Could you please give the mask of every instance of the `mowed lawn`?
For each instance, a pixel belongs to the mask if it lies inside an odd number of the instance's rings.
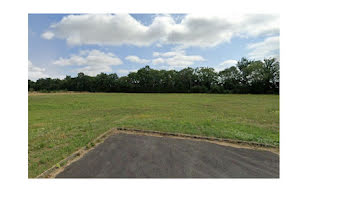
[[[55,94],[47,94],[29,95],[28,117],[29,159],[29,177],[35,177],[56,163],[80,148],[85,146],[96,137],[114,127],[122,127],[169,132],[174,132],[243,140],[275,145],[279,145],[279,95],[243,95],[221,94],[137,94],[115,93],[91,93]]]

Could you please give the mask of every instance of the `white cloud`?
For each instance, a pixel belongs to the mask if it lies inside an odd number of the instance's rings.
[[[136,69],[118,69],[116,70],[119,76],[125,76],[129,74],[131,72],[135,72],[138,70]]]
[[[183,55],[184,52],[182,51],[178,52],[180,51],[170,51],[172,52],[167,52],[160,54],[161,56],[165,57],[169,57],[179,55]]]
[[[112,53],[105,53],[98,50],[83,50],[85,51],[80,51],[79,55],[75,55],[75,54],[72,55],[68,58],[60,58],[52,63],[55,65],[64,66],[85,66],[76,70],[79,72],[83,72],[88,75],[94,76],[102,72],[112,72],[112,70],[111,66],[116,66],[124,63],[117,57],[117,56]]]
[[[247,45],[247,49],[251,50],[252,51],[248,53],[248,57],[253,59],[262,60],[265,58],[267,58],[274,57],[279,58],[279,36],[275,36],[273,37],[269,37],[265,39],[265,40],[261,42],[253,43]]]
[[[72,15],[66,16],[58,23],[50,26],[50,33],[46,32],[41,36],[47,39],[54,37],[66,40],[68,44],[73,45],[93,44],[102,45],[120,45],[127,44],[139,46],[148,46],[154,43],[158,46],[162,46],[162,44],[177,44],[186,47],[192,46],[207,47],[212,47],[225,42],[229,42],[232,37],[254,37],[262,35],[270,35],[279,33],[279,15],[269,15],[259,14],[255,15],[213,16],[187,15],[183,17],[180,23],[176,23],[170,15],[159,15],[155,16],[151,24],[147,26],[141,23],[131,16],[127,14],[84,14],[82,15]]]
[[[154,64],[155,65],[164,63],[166,61],[162,58],[157,58],[152,60],[152,64]]]
[[[172,17],[166,16],[160,16],[156,17],[150,26],[145,26],[128,14],[85,14],[81,15],[69,15],[64,17],[61,21],[56,24],[50,25],[55,37],[66,40],[68,44],[73,45],[91,44],[106,45],[115,45],[130,44],[138,46],[147,46],[156,41],[165,35],[169,25],[173,23]]]
[[[193,65],[195,62],[200,61],[205,61],[205,60],[202,56],[194,55],[186,55],[185,51],[181,50],[183,51],[174,51],[162,53],[156,52],[153,53],[153,55],[161,57],[152,60],[152,63],[155,65],[165,63],[169,65],[170,67],[174,68],[179,67],[177,68],[182,68]]]
[[[153,52],[153,56],[158,57],[156,56],[160,56],[160,53],[158,52]]]
[[[28,77],[30,80],[34,80],[34,81],[40,78],[45,78],[49,77],[45,72],[45,68],[41,68],[33,65],[31,61],[29,59],[28,61]]]
[[[218,72],[219,72],[227,68],[234,66],[236,66],[236,65],[238,61],[236,60],[231,59],[224,61],[219,64],[218,66],[214,66],[215,71]]]
[[[50,40],[54,37],[54,33],[53,33],[49,31],[45,32],[40,36],[45,39]]]
[[[141,64],[144,64],[150,62],[150,60],[144,59],[142,59],[137,56],[127,56],[125,59],[129,61]]]
[[[230,60],[227,60],[219,64],[221,66],[235,66],[236,65],[238,61],[236,60],[232,60],[234,59]]]
[[[130,71],[126,69],[118,69],[117,72],[123,74],[128,74]]]
[[[239,15],[217,16],[208,16],[188,15],[183,19],[179,25],[175,27],[168,35],[167,42],[174,44],[179,44],[186,47],[191,46],[212,47],[225,42],[229,42],[232,37],[254,37],[262,35],[279,33],[279,15],[268,15],[258,14],[256,15]]]

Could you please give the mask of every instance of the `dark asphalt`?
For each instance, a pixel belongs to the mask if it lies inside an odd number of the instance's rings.
[[[82,158],[68,166],[61,173],[56,176],[58,178],[155,178],[279,178],[279,155],[266,151],[261,151],[223,146],[207,142],[189,140],[172,138],[124,134],[116,134],[111,136],[102,143],[82,157]]]

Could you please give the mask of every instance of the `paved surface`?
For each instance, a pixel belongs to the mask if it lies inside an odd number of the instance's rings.
[[[279,178],[279,155],[266,151],[259,151],[247,149],[242,149],[219,145],[207,142],[162,137],[122,134],[116,134],[111,136],[102,143],[85,155],[79,160],[66,167],[65,170],[56,176],[58,178],[133,178],[145,178],[149,177],[156,178]]]

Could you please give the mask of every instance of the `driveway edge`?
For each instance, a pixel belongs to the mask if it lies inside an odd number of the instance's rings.
[[[146,135],[158,137],[168,137],[184,139],[199,141],[204,141],[221,145],[225,146],[229,146],[237,148],[244,148],[258,150],[269,151],[279,155],[279,146],[274,146],[272,145],[253,142],[237,140],[221,138],[210,137],[194,135],[178,133],[174,133],[148,130],[144,130],[128,128],[117,127],[109,130],[99,136],[91,142],[90,142],[88,146],[84,147],[73,153],[69,156],[59,162],[36,177],[34,178],[54,178],[58,174],[64,170],[64,168],[82,157],[88,152],[93,149],[99,144],[101,143],[110,136],[114,134],[121,133],[141,135]]]

